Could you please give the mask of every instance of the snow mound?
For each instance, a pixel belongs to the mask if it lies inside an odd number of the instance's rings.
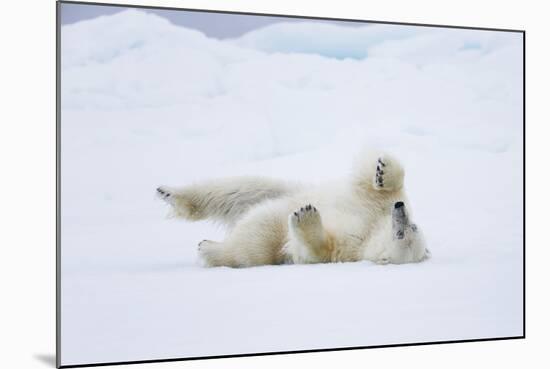
[[[340,59],[350,58],[357,59],[363,59],[369,55],[369,48],[386,40],[397,40],[410,38],[417,34],[421,34],[425,30],[418,28],[413,30],[409,27],[372,25],[360,25],[341,22],[332,23],[309,21],[297,23],[286,22],[276,23],[248,33],[233,41],[240,46],[272,53],[277,52],[287,53],[314,54]]]
[[[353,27],[313,22],[274,24],[249,33],[236,40],[222,41],[208,38],[199,32],[174,25],[161,17],[136,10],[129,10],[115,15],[64,26],[62,32],[62,103],[64,108],[97,109],[151,108],[184,105],[188,108],[180,117],[187,127],[195,127],[203,123],[198,114],[189,115],[200,106],[208,107],[205,116],[223,110],[224,120],[236,126],[263,127],[265,133],[274,139],[265,139],[261,146],[269,149],[260,156],[282,154],[326,144],[326,138],[338,136],[341,121],[365,132],[360,138],[376,136],[386,126],[396,124],[412,135],[427,133],[438,135],[452,144],[461,144],[497,152],[506,151],[519,134],[517,122],[522,113],[519,95],[521,91],[521,38],[518,34],[449,29],[379,25]],[[462,135],[464,127],[472,127],[492,134]],[[300,128],[292,138],[278,133],[298,124]]]

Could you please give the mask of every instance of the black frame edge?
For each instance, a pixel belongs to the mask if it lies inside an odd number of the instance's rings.
[[[368,346],[348,347],[341,347],[326,349],[319,349],[269,352],[229,355],[204,356],[181,358],[157,359],[114,362],[102,362],[87,364],[75,364],[63,365],[58,368],[79,368],[94,367],[114,365],[125,365],[142,364],[159,363],[200,360],[251,357],[264,356],[298,354],[329,352],[369,349],[404,347],[448,344],[467,343],[524,339],[524,335],[520,336],[502,337],[489,338],[471,339],[445,341],[393,344]]]
[[[56,142],[55,143],[56,151],[55,155],[56,161],[56,172],[55,176],[56,184],[56,229],[55,234],[56,254],[56,264],[55,268],[56,272],[56,289],[56,323],[55,364],[57,368],[61,368],[61,238],[61,145],[61,86],[60,82],[61,74],[61,1],[55,1],[55,45],[56,49],[55,72],[56,85],[55,88],[55,99],[56,103],[55,112],[56,116],[55,131]]]
[[[526,338],[526,31],[523,31],[523,96],[523,337]]]

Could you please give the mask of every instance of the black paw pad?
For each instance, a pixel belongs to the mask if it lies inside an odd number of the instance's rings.
[[[163,198],[167,198],[171,196],[171,193],[159,187],[158,189],[157,187],[157,193]]]
[[[377,185],[381,187],[383,187],[384,183],[384,181],[382,176],[383,175],[377,172],[376,175],[376,179],[375,177],[376,183]]]
[[[202,240],[202,241],[198,243],[198,250],[201,250],[201,248],[203,244],[204,243],[208,241],[209,240]]]
[[[383,171],[385,170],[381,169],[387,165],[379,158],[377,163],[375,181],[377,186],[382,187],[384,187],[384,181],[383,176],[385,172]]]

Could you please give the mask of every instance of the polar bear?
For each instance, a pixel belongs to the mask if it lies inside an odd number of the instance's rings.
[[[222,242],[206,240],[199,243],[198,252],[205,266],[247,267],[272,264],[347,262],[368,260],[381,264],[397,264],[419,262],[427,259],[429,255],[421,229],[413,222],[410,207],[403,187],[404,169],[397,159],[388,154],[378,155],[367,155],[365,159],[357,162],[351,177],[344,181],[318,186],[310,186],[258,177],[240,177],[206,181],[181,188],[162,186],[157,189],[157,194],[173,208],[174,215],[192,221],[211,219],[228,225],[228,233]]]

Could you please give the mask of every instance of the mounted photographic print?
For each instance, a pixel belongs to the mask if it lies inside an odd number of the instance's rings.
[[[58,5],[58,128],[57,361],[61,367],[332,350],[524,337],[524,31],[147,7],[92,4],[62,1]]]

